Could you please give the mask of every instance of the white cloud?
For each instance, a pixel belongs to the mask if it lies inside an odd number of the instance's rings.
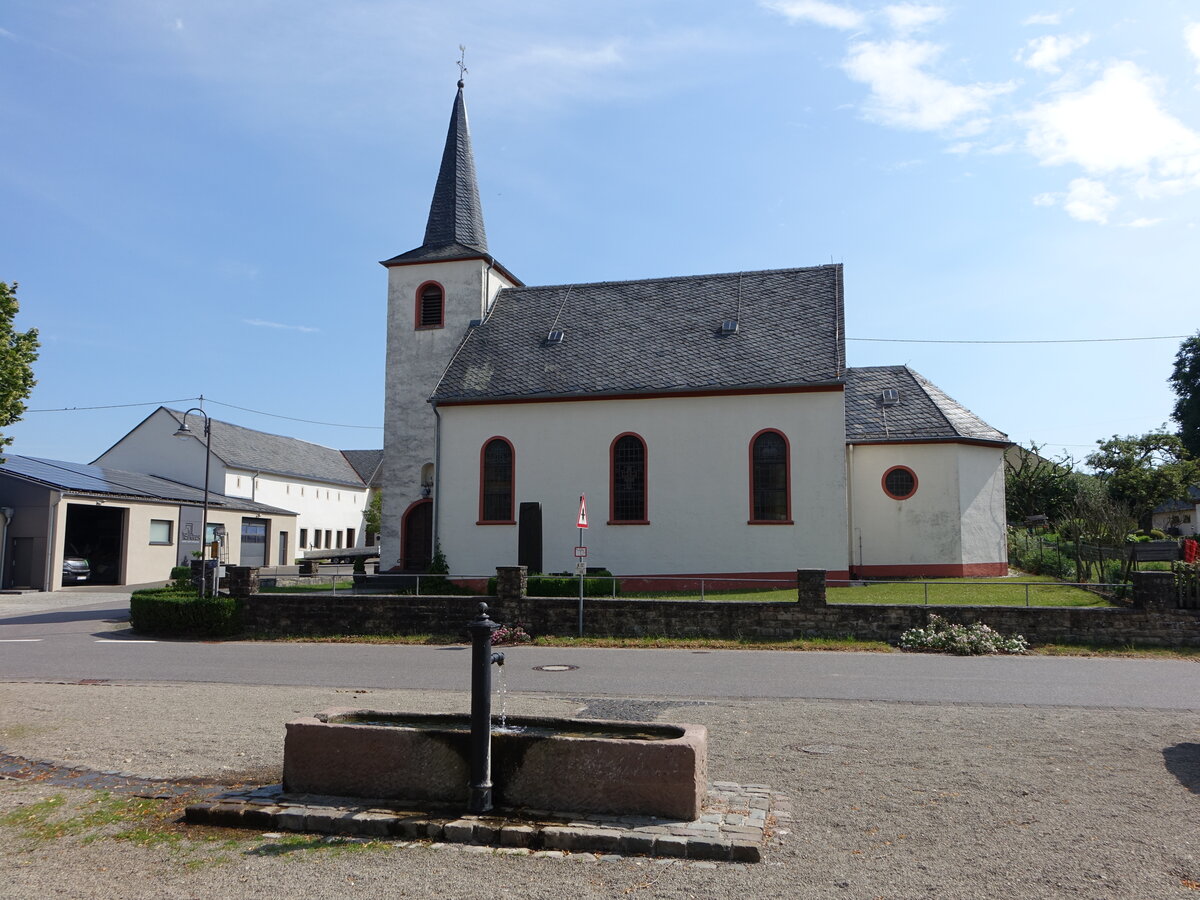
[[[1047,207],[1056,205],[1061,198],[1060,194],[1051,193],[1047,192],[1036,195],[1033,199],[1034,206]]]
[[[903,34],[918,30],[941,20],[945,17],[946,11],[943,7],[932,5],[925,5],[914,3],[903,3],[885,7],[883,11],[893,29]]]
[[[1141,176],[1141,189],[1145,194],[1200,186],[1200,136],[1162,108],[1158,99],[1158,81],[1129,61],[1111,65],[1095,83],[1078,91],[1066,93],[1049,102],[1034,106],[1022,119],[1027,123],[1026,148],[1045,165],[1074,164],[1093,174],[1123,173]]]
[[[1042,13],[1032,15],[1023,20],[1022,24],[1026,26],[1041,25],[1057,25],[1061,23],[1062,15],[1058,13]]]
[[[793,22],[812,22],[824,26],[848,30],[861,27],[865,20],[863,14],[856,10],[820,0],[764,0],[763,6],[781,14]]]
[[[1101,224],[1107,224],[1109,214],[1118,204],[1117,198],[1109,192],[1102,182],[1085,178],[1077,178],[1070,182],[1066,196],[1063,201],[1063,207],[1068,214],[1077,220],[1095,222]]]
[[[260,327],[285,330],[290,330],[308,333],[316,333],[321,330],[314,327],[294,325],[290,325],[257,319],[244,319],[244,324],[250,325],[256,327]]]
[[[1068,56],[1088,43],[1092,37],[1087,34],[1073,36],[1065,35],[1061,36],[1049,35],[1030,40],[1024,49],[1017,54],[1016,60],[1033,69],[1052,74],[1060,71],[1059,63]]]
[[[624,61],[624,57],[616,41],[611,41],[594,47],[565,47],[561,45],[532,47],[514,58],[517,65],[525,64],[546,65],[556,70],[596,70],[621,65]]]
[[[843,66],[851,78],[869,85],[872,93],[866,108],[869,115],[887,124],[918,130],[940,130],[973,113],[986,110],[991,97],[1012,90],[1012,84],[983,84],[957,85],[922,70],[936,61],[943,48],[931,43],[902,40],[887,42],[863,42],[852,45]]]
[[[1200,22],[1191,22],[1185,26],[1184,33],[1185,40],[1190,51],[1196,59],[1196,71],[1200,75]]]
[[[1160,223],[1164,220],[1160,218],[1151,218],[1139,217],[1126,223],[1126,227],[1139,228],[1151,227]]]

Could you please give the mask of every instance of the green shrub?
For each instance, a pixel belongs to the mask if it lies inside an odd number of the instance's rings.
[[[999,653],[1010,654],[1024,654],[1029,647],[1022,635],[1006,637],[982,623],[963,625],[951,623],[939,616],[930,614],[927,627],[910,629],[901,635],[900,646],[904,650],[931,652],[944,652],[956,655],[978,655]]]
[[[530,575],[527,580],[527,595],[533,597],[576,597],[579,593],[579,577],[565,572],[548,575]],[[584,595],[594,597],[606,597],[613,595],[613,584],[610,573],[605,569],[584,577]],[[487,594],[495,596],[496,580],[493,576],[488,581]],[[619,583],[616,593],[620,594]]]
[[[366,574],[366,559],[362,556],[356,556],[353,561],[353,566],[352,570],[353,574]]]
[[[242,631],[241,600],[222,596],[201,598],[194,589],[165,588],[134,591],[130,601],[130,619],[132,628],[137,633],[176,637],[213,637],[235,635]]]
[[[184,589],[190,588],[192,584],[192,571],[190,566],[176,566],[171,569],[170,578],[173,587]]]

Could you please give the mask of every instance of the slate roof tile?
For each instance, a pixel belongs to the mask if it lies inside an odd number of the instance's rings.
[[[930,439],[958,440],[965,439],[1008,444],[1008,437],[979,418],[925,378],[906,366],[877,366],[873,367],[851,367],[846,374],[846,438],[849,443]],[[882,402],[882,392],[887,389],[898,390],[899,400],[894,406]]]
[[[585,284],[511,288],[500,292],[486,321],[469,331],[433,395],[440,402],[517,398],[796,386],[839,382],[844,370],[841,266],[831,266]],[[738,333],[723,336],[719,328],[724,319],[737,319]],[[564,331],[562,343],[547,342],[550,330]]]

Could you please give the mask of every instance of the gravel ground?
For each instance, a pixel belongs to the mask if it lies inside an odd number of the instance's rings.
[[[96,828],[56,837],[30,837],[17,825],[0,825],[0,897],[40,898],[393,897],[623,897],[961,898],[1007,894],[1018,898],[1200,898],[1200,725],[1194,712],[936,705],[834,701],[646,701],[524,695],[507,700],[513,714],[646,717],[703,723],[710,728],[710,779],[766,784],[792,798],[795,820],[758,865],[666,863],[628,859],[502,857],[455,848],[320,845],[252,834],[191,829],[168,840],[113,840]],[[413,711],[466,711],[467,694],[185,684],[74,684],[0,683],[0,748],[12,754],[159,777],[277,782],[282,759],[283,721],[330,706],[359,705]],[[32,783],[0,782],[0,816],[56,794],[84,812],[96,807],[91,792]]]

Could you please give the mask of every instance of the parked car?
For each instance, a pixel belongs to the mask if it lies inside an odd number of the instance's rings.
[[[64,584],[84,582],[91,578],[91,568],[87,559],[80,557],[65,557],[63,561],[62,574]]]

